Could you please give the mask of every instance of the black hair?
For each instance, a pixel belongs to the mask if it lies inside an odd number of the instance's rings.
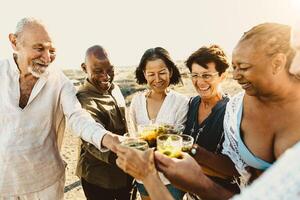
[[[170,84],[174,84],[173,85],[177,84],[182,81],[181,80],[181,76],[179,70],[175,64],[170,57],[168,51],[161,47],[154,47],[156,48],[151,48],[145,51],[145,52],[142,57],[138,66],[135,71],[136,80],[138,84],[146,84],[147,82],[145,78],[144,73],[145,68],[148,61],[152,61],[158,59],[159,59],[163,60],[166,65],[168,69],[172,74],[171,78],[170,79]]]

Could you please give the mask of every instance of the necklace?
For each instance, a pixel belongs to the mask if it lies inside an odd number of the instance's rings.
[[[198,144],[198,140],[200,135],[204,132],[204,128],[206,127],[206,124],[205,124],[199,128],[197,129],[199,130],[195,131],[195,127],[196,123],[194,121],[193,126],[191,130],[191,134],[194,139],[195,139],[194,144]],[[223,131],[217,144],[214,153],[218,153],[220,150],[222,146],[222,142],[224,137],[224,131]]]
[[[198,142],[199,135],[203,132],[206,125],[207,124],[205,124],[199,128],[197,129],[199,130],[195,131],[196,122],[194,120],[193,126],[191,130],[191,134],[194,138],[195,139],[194,143],[197,144]]]
[[[197,113],[195,109],[191,115],[192,115],[191,120],[193,120],[192,124],[192,128],[190,129],[190,133],[193,138],[195,139],[194,143],[204,147],[210,148],[211,152],[218,153],[219,153],[222,148],[222,144],[224,139],[224,130],[220,129],[222,127],[216,126],[218,127],[211,127],[215,125],[214,121],[219,119],[220,115],[215,116],[215,112],[217,112],[221,106],[217,107],[218,109],[215,108],[218,104],[223,102],[221,99],[214,107],[209,115],[199,124],[198,121],[198,111]],[[192,104],[194,108],[197,107],[197,103],[195,100]],[[204,139],[205,140],[200,139],[199,140],[200,137]],[[208,138],[210,137],[216,137],[214,138]]]

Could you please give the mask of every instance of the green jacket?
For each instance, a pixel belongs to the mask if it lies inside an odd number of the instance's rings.
[[[125,116],[125,101],[118,86],[113,85],[109,91],[100,91],[89,82],[86,80],[83,86],[78,90],[77,96],[83,108],[87,110],[96,121],[104,126],[106,130],[110,131],[117,134],[122,135],[127,132]],[[115,165],[116,156],[112,151],[100,152],[96,147],[91,144],[81,140],[80,153],[77,165],[76,174],[81,178],[83,178],[90,183],[109,189],[118,189],[126,187],[130,185],[132,181],[132,179]]]

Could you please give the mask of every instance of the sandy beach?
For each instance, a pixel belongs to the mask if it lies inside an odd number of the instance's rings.
[[[67,162],[66,175],[66,181],[65,186],[69,186],[69,185],[78,181],[79,180],[77,176],[75,174],[76,165],[79,151],[78,148],[79,138],[75,136],[68,130],[65,133],[62,150],[62,155],[63,159]],[[65,195],[64,199],[69,200],[81,200],[85,199],[82,188],[81,186],[78,186],[65,193]]]
[[[78,183],[79,179],[75,174],[76,164],[79,152],[78,147],[79,139],[75,136],[68,130],[66,130],[63,142],[62,153],[61,152],[63,159],[67,162],[66,177],[66,182],[65,186],[70,190],[65,193],[65,200],[84,200],[85,197],[83,193],[82,188]],[[121,69],[116,72],[116,81],[120,86],[126,89],[133,89],[135,87],[141,87],[134,84],[133,68]],[[187,78],[183,78],[183,84],[177,86],[173,88],[175,90],[181,93],[191,97],[197,95],[192,85],[191,80]],[[229,77],[223,84],[222,82],[222,88],[224,92],[231,95],[235,94],[241,90],[237,83]],[[126,96],[126,100],[129,104],[131,98],[133,94]],[[74,183],[78,185],[74,187]],[[133,88],[127,88],[132,86]]]

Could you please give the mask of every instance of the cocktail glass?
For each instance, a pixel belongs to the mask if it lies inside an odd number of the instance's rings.
[[[182,144],[183,146],[182,138],[180,135],[172,134],[164,134],[157,137],[157,148],[159,152],[164,154],[172,158],[181,158],[182,154],[181,155]]]
[[[194,138],[192,136],[184,134],[181,135],[183,142],[182,151],[185,152],[189,153],[192,148],[194,142]]]

